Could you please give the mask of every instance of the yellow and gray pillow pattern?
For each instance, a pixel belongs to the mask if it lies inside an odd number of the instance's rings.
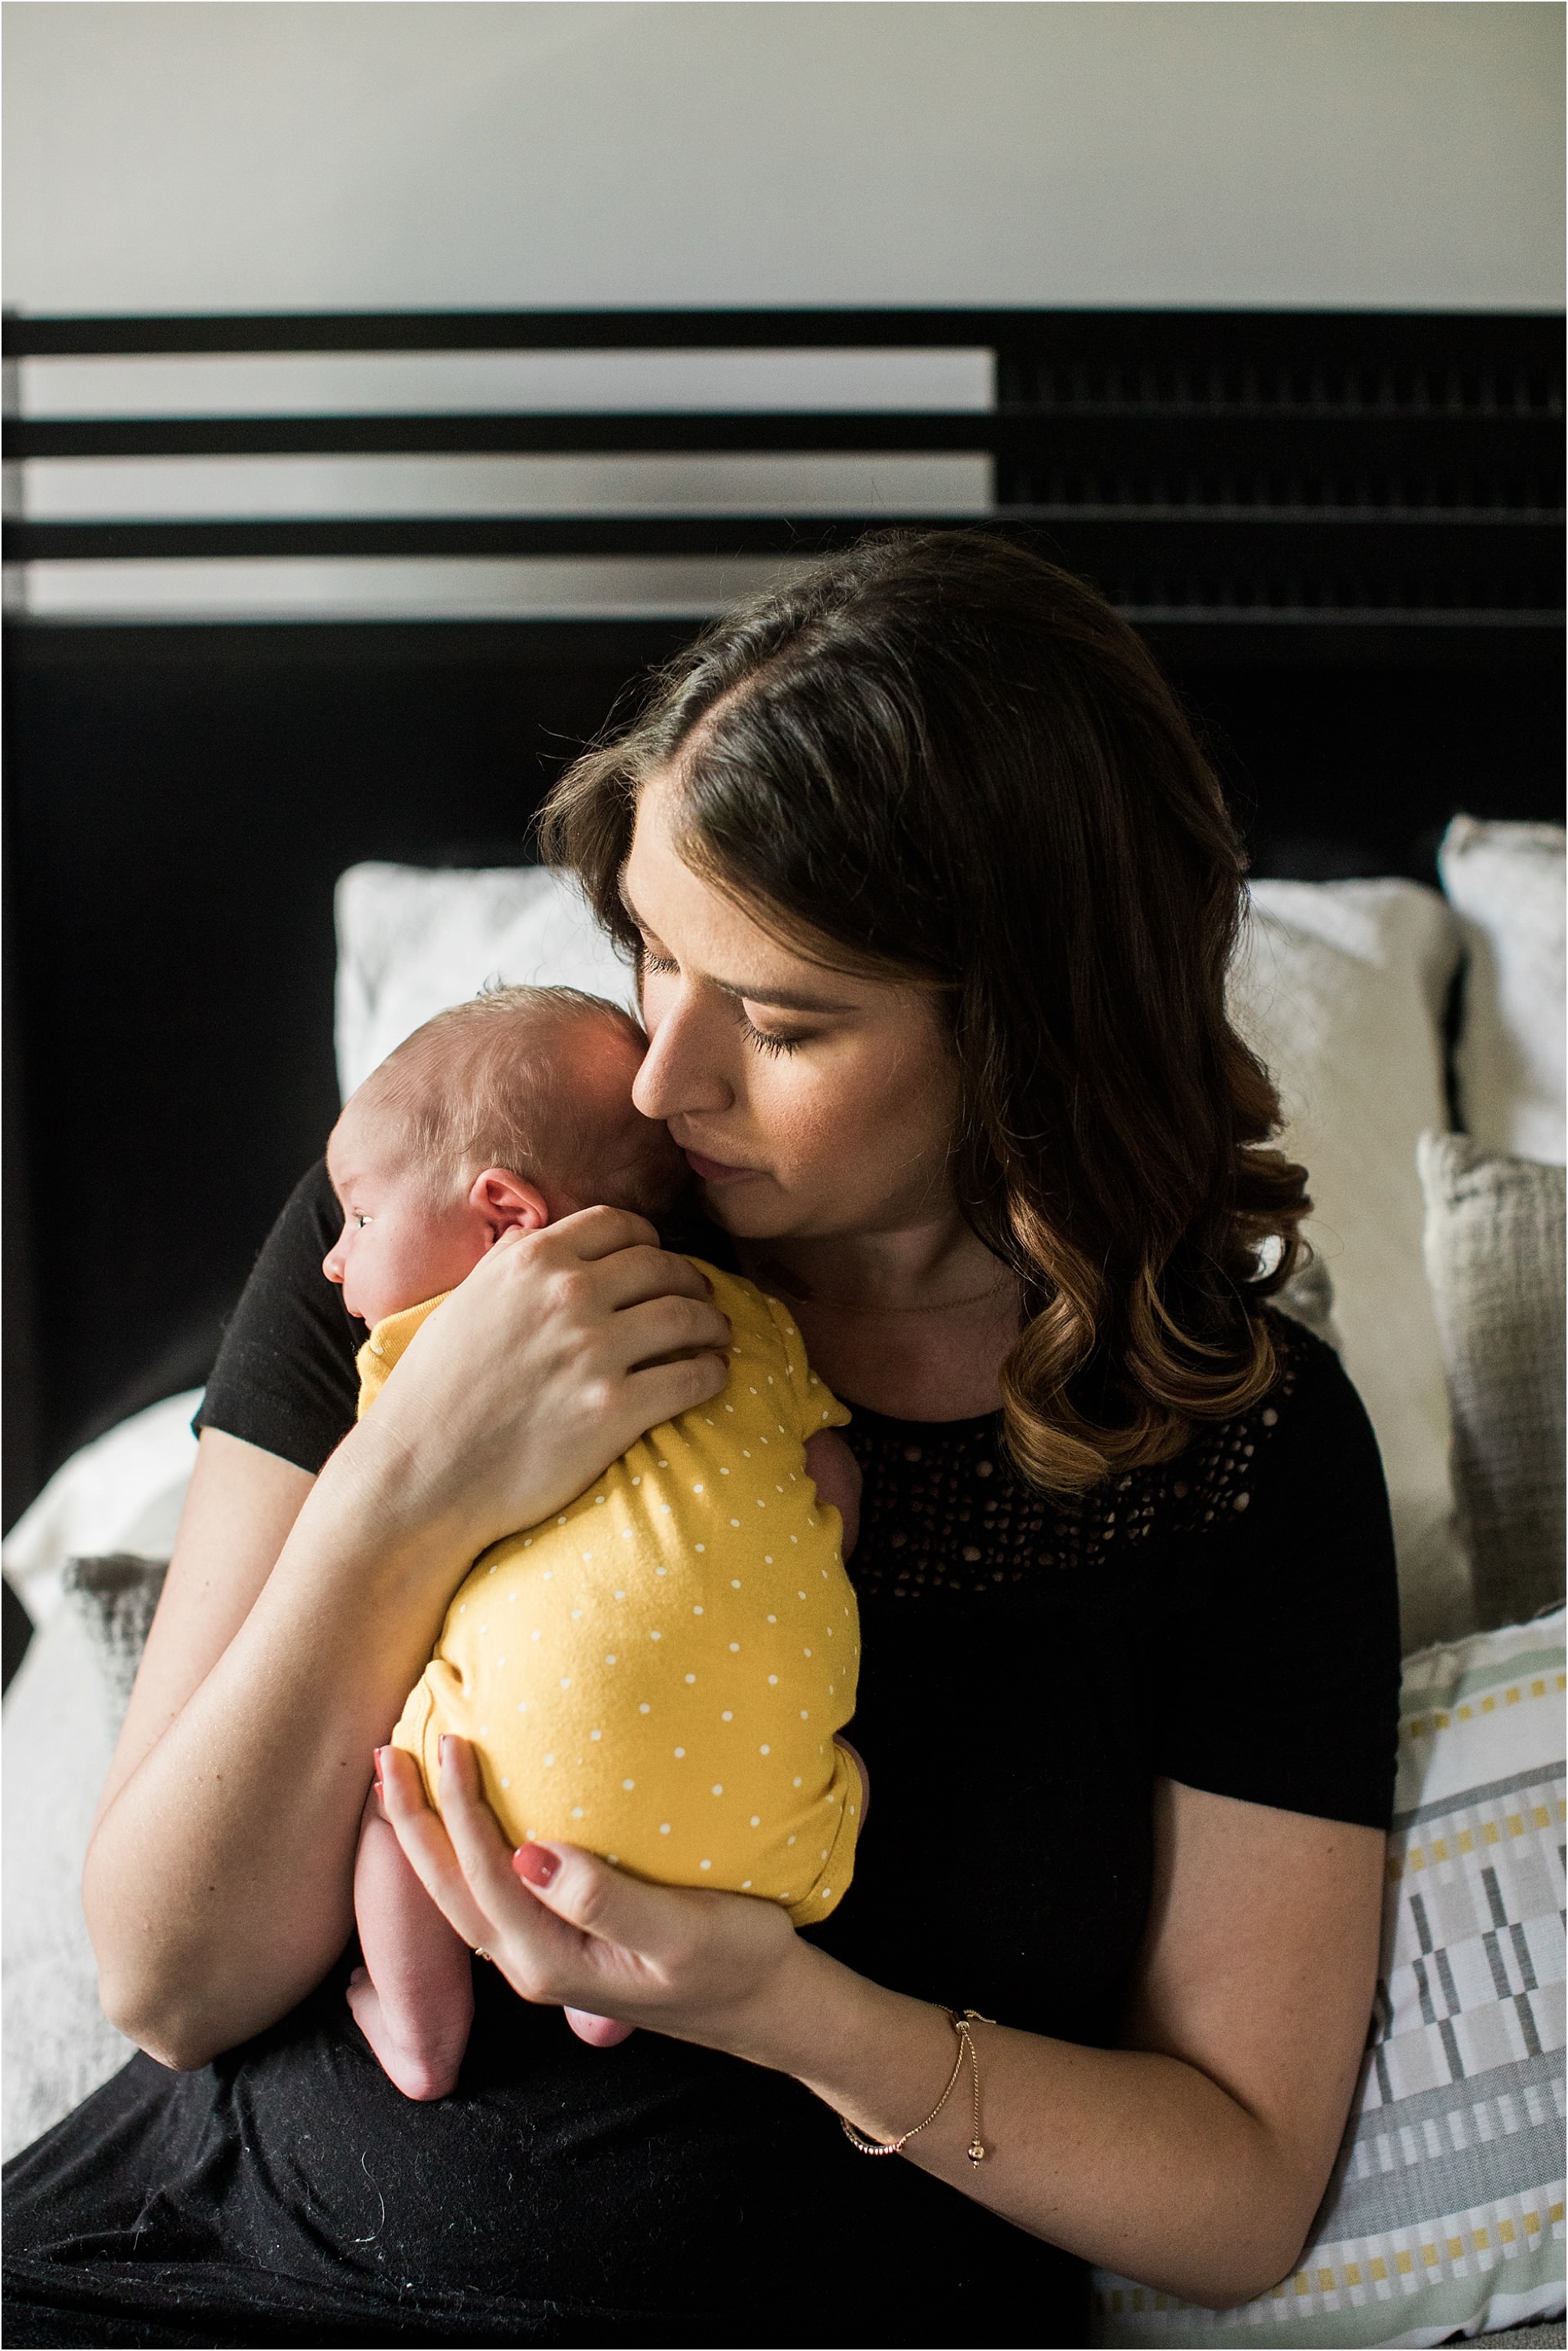
[[[1343,2346],[1431,2343],[1559,2314],[1563,2309],[1563,1763],[1564,1617],[1554,1615],[1416,1654],[1405,1665],[1396,1827],[1389,1852],[1382,1970],[1362,2086],[1332,2185],[1301,2266],[1270,2294],[1234,2312],[1206,2311],[1103,2272],[1095,2276],[1098,2343],[1145,2346]]]

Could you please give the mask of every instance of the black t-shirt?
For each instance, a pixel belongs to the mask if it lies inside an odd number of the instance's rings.
[[[1333,1353],[1291,1322],[1272,1318],[1281,1374],[1270,1395],[1161,1468],[1128,1473],[1071,1506],[1049,1501],[1012,1470],[996,1417],[913,1424],[855,1406],[846,1435],[864,1471],[860,1542],[849,1565],[862,1607],[862,1671],[852,1735],[871,1768],[873,1799],[849,1896],[810,1939],[894,1989],[1089,2045],[1117,2038],[1148,1908],[1155,1778],[1270,1806],[1386,1828],[1392,1802],[1398,1677],[1397,1608],[1387,1504],[1371,1426]],[[204,2340],[308,2341],[392,2341],[1082,2344],[1088,2335],[1083,2268],[906,2165],[855,2156],[828,2110],[790,2080],[643,2032],[612,2053],[589,2051],[480,1970],[480,2009],[458,2093],[431,2108],[402,2101],[367,2055],[332,1981],[258,2042],[174,2085],[141,2060],[30,2153],[23,2299],[61,2294],[61,2231],[98,2250],[68,2263],[74,2308],[165,2307],[152,2274],[202,2279]],[[321,1169],[298,1186],[264,1249],[215,1365],[199,1422],[317,1470],[354,1419],[356,1325],[319,1270],[338,1215]],[[156,2144],[166,2179],[161,2234],[125,2184],[131,2148]],[[84,2161],[83,2132],[122,2152]]]

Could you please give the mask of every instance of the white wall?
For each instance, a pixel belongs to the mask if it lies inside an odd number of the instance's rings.
[[[153,5],[16,0],[5,14],[5,300],[31,310],[801,302],[1539,306],[1561,300],[1563,9],[1552,0],[1364,5],[1361,0],[1167,5],[734,0],[420,5]]]

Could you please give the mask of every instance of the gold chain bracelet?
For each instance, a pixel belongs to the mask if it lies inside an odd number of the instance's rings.
[[[978,2165],[989,2152],[982,2141],[978,2064],[971,2027],[976,2023],[994,2023],[975,2011],[944,2011],[959,2042],[952,2071],[939,2099],[925,2118],[892,2142],[879,2143],[862,2133],[841,2115],[841,2126],[854,2149],[867,2156],[881,2157],[901,2154],[911,2140],[932,2125],[946,2108],[957,2084],[967,2058],[970,2068],[972,2091],[972,2132],[967,2154],[971,2164]]]

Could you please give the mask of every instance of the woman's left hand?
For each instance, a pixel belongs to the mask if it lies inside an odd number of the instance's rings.
[[[442,1740],[440,1816],[427,1803],[418,1766],[404,1750],[388,1746],[381,1753],[384,1808],[404,1851],[429,1894],[463,1939],[487,1956],[526,2001],[561,2006],[588,2021],[610,2019],[738,2053],[761,2055],[761,2019],[789,2001],[790,1979],[806,1952],[781,1907],[753,1896],[656,1886],[631,1877],[572,1844],[528,1844],[513,1853],[485,1799],[473,1751],[465,1740],[450,1734]],[[601,2043],[625,2035],[578,2028],[582,2037]]]

